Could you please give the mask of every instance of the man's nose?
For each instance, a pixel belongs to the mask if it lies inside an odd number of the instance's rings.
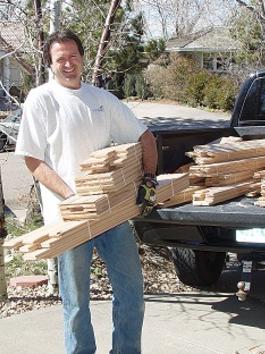
[[[71,61],[70,60],[66,60],[65,62],[65,66],[68,67],[72,66],[71,65]]]

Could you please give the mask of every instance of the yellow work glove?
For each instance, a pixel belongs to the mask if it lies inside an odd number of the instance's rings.
[[[149,174],[145,174],[144,177],[142,184],[139,187],[137,196],[136,203],[141,209],[141,214],[142,216],[146,216],[150,214],[153,210],[156,205],[157,200],[156,191],[156,187],[158,184],[156,179],[154,175]]]

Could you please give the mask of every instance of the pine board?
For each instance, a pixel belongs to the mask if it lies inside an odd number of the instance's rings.
[[[264,156],[265,152],[265,139],[255,139],[253,140],[236,142],[224,143],[214,143],[205,145],[201,145],[195,146],[193,151],[187,153],[188,156],[193,158],[197,164],[206,164],[224,161],[235,160],[239,160],[254,157],[260,156]]]
[[[163,203],[163,207],[170,207],[182,204],[187,203],[192,201],[194,192],[204,188],[205,187],[197,186],[191,186],[176,194],[168,200]]]
[[[135,203],[136,193],[135,189],[129,192],[120,202],[111,208],[111,212],[107,211],[103,213],[98,221],[86,221],[66,222],[54,225],[52,229],[45,227],[38,229],[39,234],[38,237],[34,238],[34,245],[38,242],[39,246],[39,250],[32,246],[35,250],[31,252],[31,246],[25,247],[25,240],[29,239],[28,235],[24,235],[20,240],[21,250],[29,250],[29,253],[25,254],[24,258],[30,260],[45,258],[53,258],[68,249],[76,246],[110,229],[111,228],[139,215],[140,210]],[[187,174],[178,174],[170,176],[172,175],[161,176],[158,188],[157,187],[158,202],[162,202],[167,199],[174,193],[179,192],[181,188],[187,188],[188,184],[188,178]],[[48,237],[44,240],[42,235],[48,235]],[[62,232],[58,231],[61,227]]]
[[[217,187],[212,187],[194,192],[193,197],[193,205],[200,206],[208,206],[213,205],[229,200],[233,199],[241,195],[243,195],[251,191],[251,185],[253,184],[252,179],[251,181],[233,185]]]
[[[223,162],[210,164],[200,165],[195,165],[190,167],[190,176],[205,177],[210,177],[215,176],[222,175],[228,172],[233,173],[243,171],[253,170],[257,170],[261,169],[265,167],[265,157],[252,157],[254,158],[245,159],[234,161]]]

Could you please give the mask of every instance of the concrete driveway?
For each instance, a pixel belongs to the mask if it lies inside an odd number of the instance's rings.
[[[265,308],[263,303],[253,299],[245,303],[239,303],[235,297],[229,294],[214,292],[181,293],[170,295],[145,296],[146,312],[143,331],[143,354],[250,354],[249,349],[265,342],[264,330],[265,326]],[[63,340],[62,311],[61,305],[30,312],[0,320],[0,354],[64,354]],[[107,354],[111,347],[111,301],[91,301],[92,315],[98,348],[97,354]]]

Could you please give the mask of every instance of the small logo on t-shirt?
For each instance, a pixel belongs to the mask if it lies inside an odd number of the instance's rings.
[[[103,105],[98,106],[100,107],[94,108],[93,107],[92,111],[97,112],[103,112],[104,110],[104,109]]]

